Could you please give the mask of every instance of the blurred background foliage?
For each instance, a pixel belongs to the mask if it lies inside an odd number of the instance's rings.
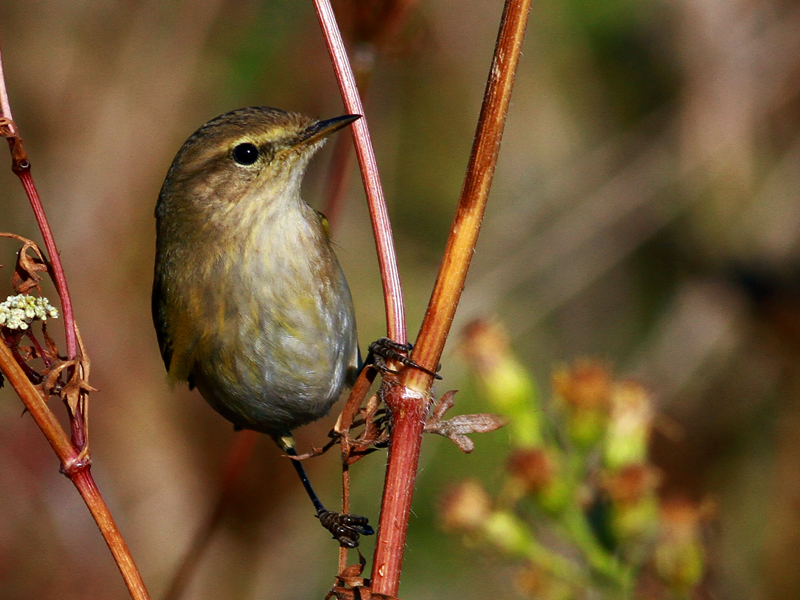
[[[716,508],[703,533],[707,555],[702,594],[729,599],[800,598],[800,403],[800,265],[799,257],[800,122],[800,6],[791,0],[540,0],[534,6],[489,207],[449,350],[468,322],[480,317],[504,324],[523,367],[546,391],[553,366],[587,355],[604,361],[616,375],[639,380],[669,425],[654,428],[650,457],[660,476],[659,497],[681,507],[712,499]],[[210,117],[244,105],[267,104],[327,118],[343,111],[311,3],[294,0],[0,1],[0,38],[10,97],[62,255],[92,367],[91,440],[95,475],[155,597],[162,595],[193,534],[215,502],[222,465],[235,433],[194,392],[168,389],[149,315],[155,200],[170,160],[188,134]],[[426,305],[461,184],[501,11],[501,1],[419,0],[375,56],[357,26],[350,29],[359,60],[375,64],[366,106],[394,225],[413,338]],[[53,454],[10,390],[0,390],[0,592],[3,599],[125,597],[116,568],[73,487],[58,472]],[[189,590],[190,598],[322,598],[336,568],[335,546],[314,520],[289,465],[262,439]],[[468,478],[496,488],[513,443],[510,432],[481,435],[469,457],[443,438],[425,440],[401,592],[402,598],[522,598],[526,591],[513,581],[517,566],[484,546],[465,546],[441,529],[438,508],[448,486]],[[380,286],[363,195],[356,174],[334,235],[355,297],[362,346],[384,333]],[[0,229],[39,239],[22,190],[8,169],[0,172]],[[446,354],[438,392],[459,388],[457,411],[487,411],[485,391],[470,382],[462,353]],[[383,461],[378,454],[354,467],[356,509],[377,519]],[[312,476],[331,505],[338,495],[338,461],[331,455],[312,461]],[[306,198],[320,206],[329,148],[316,161],[305,185]],[[300,431],[301,444],[319,443],[331,425],[332,419]],[[0,264],[13,264],[14,247],[5,243]]]

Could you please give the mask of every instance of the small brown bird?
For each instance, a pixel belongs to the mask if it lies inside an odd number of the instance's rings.
[[[237,427],[267,433],[287,454],[296,455],[292,430],[326,415],[346,385],[351,385],[361,368],[353,304],[348,286],[331,244],[327,221],[300,198],[300,188],[309,160],[331,134],[360,118],[354,114],[323,121],[269,107],[250,107],[227,113],[203,125],[183,144],[166,176],[156,207],[157,241],[152,311],[161,351],[171,381],[195,385],[210,405]],[[311,489],[300,461],[292,460],[322,521],[343,546],[356,547],[359,534],[372,534],[366,518],[327,512]]]

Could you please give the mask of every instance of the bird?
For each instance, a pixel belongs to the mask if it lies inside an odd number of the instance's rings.
[[[345,387],[351,387],[363,366],[359,351],[352,295],[332,245],[328,221],[301,198],[301,186],[309,161],[329,136],[359,119],[361,115],[346,115],[322,121],[276,108],[261,106],[234,110],[205,123],[186,140],[170,166],[156,204],[156,254],[151,308],[161,354],[171,383],[188,382],[219,413],[239,429],[250,429],[269,435],[288,455],[297,457],[292,431],[326,415]],[[322,522],[343,547],[357,547],[359,536],[374,533],[365,517],[327,511],[314,493],[300,461],[291,460]]]

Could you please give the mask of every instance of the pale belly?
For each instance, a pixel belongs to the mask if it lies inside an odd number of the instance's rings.
[[[266,273],[251,269],[253,279],[238,289],[224,293],[225,301],[218,304],[209,320],[215,323],[213,336],[201,334],[196,349],[192,376],[201,394],[219,412],[238,426],[271,434],[282,434],[324,416],[339,397],[345,384],[354,378],[358,357],[354,311],[348,287],[338,263],[334,262],[326,270],[335,276],[324,280],[311,273],[285,269]]]

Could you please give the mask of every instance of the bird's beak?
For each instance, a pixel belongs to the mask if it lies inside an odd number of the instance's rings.
[[[361,115],[345,115],[322,121],[320,121],[311,125],[300,133],[295,146],[307,146],[325,138],[355,121],[361,118]]]

